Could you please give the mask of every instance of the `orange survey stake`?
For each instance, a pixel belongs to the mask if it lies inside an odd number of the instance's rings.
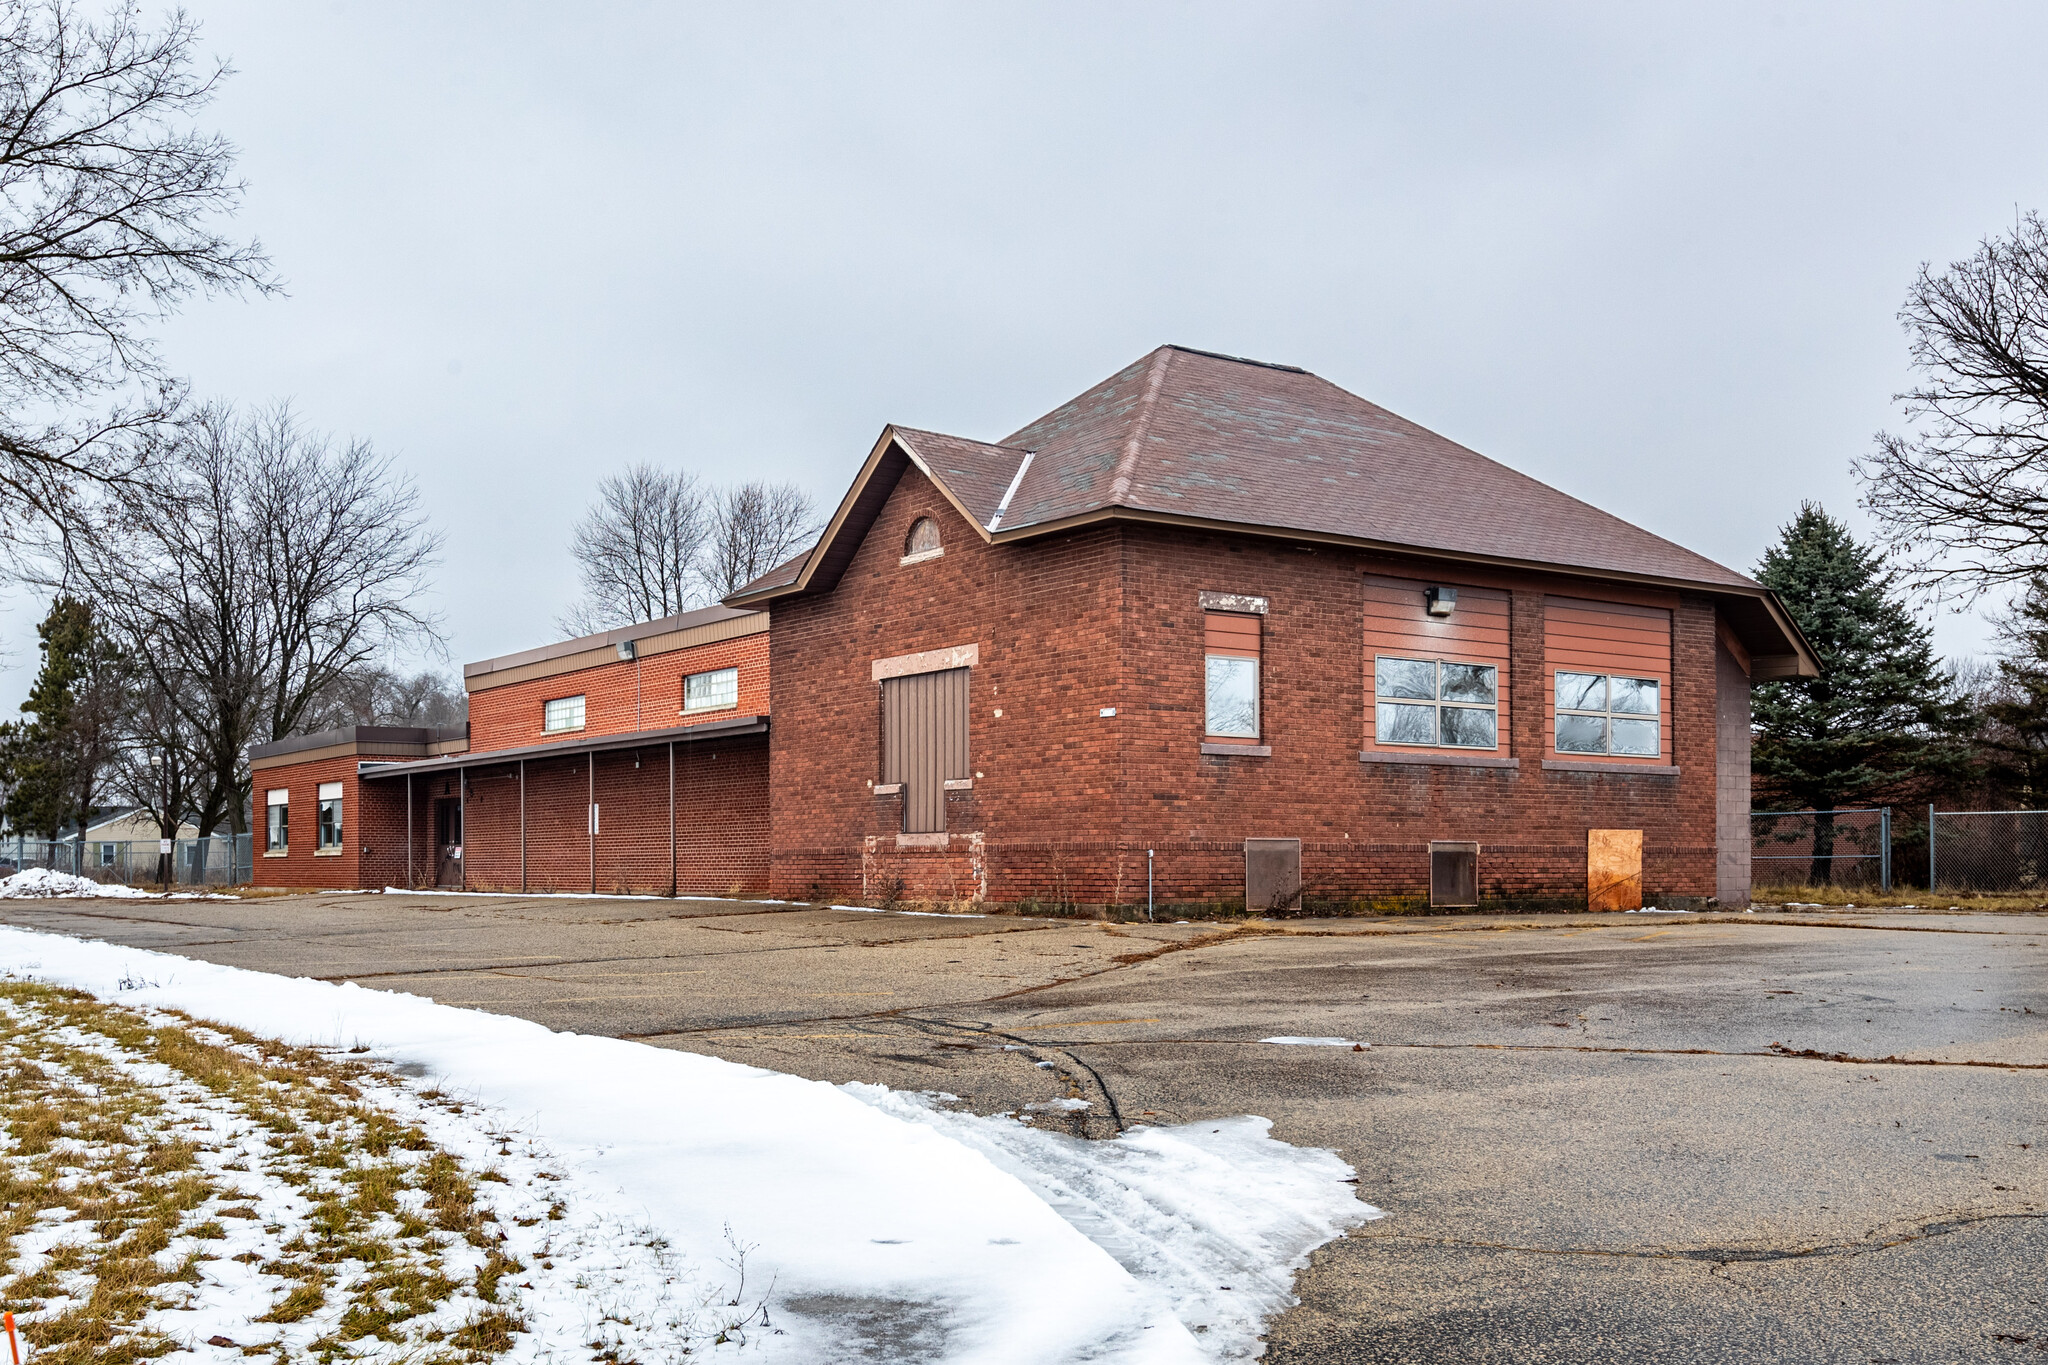
[[[12,1312],[5,1312],[4,1317],[4,1325],[13,1365],[21,1365],[21,1360],[14,1316]]]

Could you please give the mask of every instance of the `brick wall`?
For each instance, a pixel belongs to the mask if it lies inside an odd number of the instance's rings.
[[[264,858],[259,828],[255,884],[282,887],[338,887],[437,884],[439,847],[436,843],[436,802],[464,801],[463,884],[473,890],[590,891],[593,884],[588,808],[593,760],[599,818],[594,852],[597,891],[665,894],[671,887],[668,745],[526,762],[523,848],[519,765],[483,762],[411,776],[411,863],[407,859],[408,779],[397,775],[363,783],[354,773],[363,754],[258,770],[258,806],[266,789],[285,786],[292,791],[292,848],[284,858]],[[675,749],[675,886],[682,894],[758,893],[766,889],[768,866],[768,748],[762,736],[679,743]],[[345,845],[341,855],[313,856],[316,785],[338,779],[345,784]]]
[[[259,887],[346,888],[385,883],[379,878],[403,878],[405,829],[402,800],[394,806],[386,790],[358,779],[356,764],[380,757],[372,752],[256,769],[253,775],[253,883]],[[319,785],[334,782],[343,783],[343,843],[339,853],[316,853]],[[290,791],[289,850],[281,857],[266,854],[267,792],[282,787]]]
[[[670,728],[769,711],[768,635],[760,633],[485,689],[470,694],[471,752],[518,747],[574,737]],[[729,667],[738,669],[739,698],[737,708],[682,716],[682,680],[686,675]],[[586,697],[585,728],[580,732],[543,732],[543,707],[547,700],[581,694]]]
[[[779,893],[874,894],[877,887],[1006,901],[1142,902],[1148,846],[1161,899],[1211,899],[1241,895],[1244,837],[1302,838],[1305,882],[1317,895],[1372,896],[1426,894],[1430,839],[1471,839],[1481,843],[1480,884],[1487,898],[1583,898],[1589,828],[1643,829],[1646,891],[1655,896],[1715,894],[1715,620],[1711,600],[1556,577],[1461,568],[1452,576],[1424,561],[1167,528],[1103,525],[1020,545],[987,546],[914,468],[903,476],[834,592],[776,602],[771,610],[773,887]],[[1520,766],[1485,768],[1360,761],[1371,727],[1364,676],[1364,575],[1480,584],[1508,594],[1511,702],[1502,752]],[[1545,594],[1619,601],[1673,612],[1669,752],[1680,773],[1546,770]],[[901,801],[869,794],[879,775],[879,694],[869,672],[873,659],[968,644],[981,652],[970,677],[969,751],[975,787],[948,800],[949,848],[897,848]],[[1270,757],[1203,755],[1201,590],[1265,595],[1263,726]],[[919,515],[937,519],[947,551],[940,559],[900,566],[903,536]]]

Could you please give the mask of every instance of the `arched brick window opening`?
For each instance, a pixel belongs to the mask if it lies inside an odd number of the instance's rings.
[[[920,517],[911,526],[906,540],[904,553],[906,558],[934,554],[942,549],[938,527],[930,517]]]

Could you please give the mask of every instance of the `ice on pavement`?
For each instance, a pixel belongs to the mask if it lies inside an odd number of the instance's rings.
[[[1174,1126],[1133,1128],[1111,1141],[1094,1141],[1043,1131],[1009,1119],[985,1119],[941,1107],[950,1096],[920,1095],[855,1083],[845,1087],[888,1113],[929,1126],[986,1155],[997,1167],[1022,1181],[1140,1282],[1166,1293],[1181,1324],[1194,1328],[1211,1359],[1253,1359],[1266,1320],[1293,1303],[1292,1275],[1318,1247],[1380,1213],[1370,1205],[1330,1197],[1353,1173],[1339,1157],[1326,1150],[1294,1147],[1271,1138],[1269,1119],[1246,1116]]]
[[[660,1232],[686,1260],[712,1265],[729,1254],[725,1228],[754,1247],[748,1276],[773,1277],[778,1335],[755,1341],[766,1359],[810,1361],[868,1339],[885,1357],[908,1362],[1192,1362],[1256,1357],[1264,1318],[1290,1302],[1292,1272],[1314,1248],[1378,1212],[1358,1201],[1339,1157],[1274,1141],[1263,1118],[1133,1130],[1110,1142],[1090,1142],[940,1108],[933,1099],[862,1085],[841,1087],[637,1042],[551,1031],[531,1021],[435,1004],[425,997],[267,974],[64,936],[0,927],[0,968],[142,1006],[168,1008],[297,1044],[360,1047],[496,1113],[496,1121],[543,1143],[588,1187]]]

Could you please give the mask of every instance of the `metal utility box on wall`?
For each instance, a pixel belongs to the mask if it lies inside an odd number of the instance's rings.
[[[1300,909],[1302,896],[1301,841],[1297,838],[1248,838],[1244,841],[1245,863],[1245,905],[1249,913]]]
[[[1642,860],[1643,832],[1639,830],[1594,830],[1588,833],[1588,909],[1592,911],[1620,911],[1640,909],[1642,905]]]
[[[1478,905],[1477,882],[1477,860],[1479,845],[1475,842],[1451,841],[1433,841],[1430,845],[1430,903],[1432,907],[1469,907]]]

